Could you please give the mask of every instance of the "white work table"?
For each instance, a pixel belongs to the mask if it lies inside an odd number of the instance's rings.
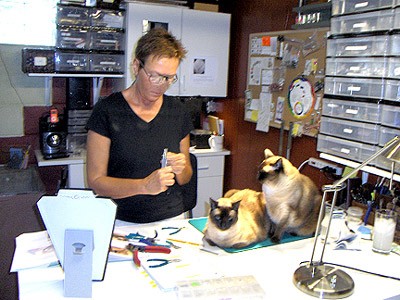
[[[202,251],[196,246],[185,244],[180,244],[182,251],[193,251],[193,260],[200,261],[211,268],[216,268],[226,276],[253,275],[265,291],[266,299],[317,299],[298,290],[292,282],[293,274],[298,267],[300,262],[310,260],[313,238],[231,254],[219,249],[219,255]],[[109,262],[107,266],[104,281],[93,283],[93,294],[92,299],[119,299],[143,297],[147,299],[177,299],[175,292],[163,292],[150,283],[150,279],[142,268],[137,268],[132,261],[124,261],[120,262]],[[371,250],[372,242],[363,240],[360,244],[363,251],[333,250],[327,247],[324,257],[325,262],[331,262],[392,276],[400,277],[400,256],[393,253],[387,255],[377,254]],[[19,292],[20,300],[43,299],[63,299],[63,270],[59,267],[25,269],[18,272]],[[351,276],[355,283],[354,293],[346,299],[384,299],[400,295],[400,281],[371,275],[357,271],[341,268]],[[193,231],[193,236],[201,242],[202,234],[191,226],[186,220],[180,220],[177,224]],[[140,230],[141,226],[136,226],[134,230]]]

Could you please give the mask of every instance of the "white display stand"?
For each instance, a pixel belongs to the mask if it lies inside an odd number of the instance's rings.
[[[111,199],[105,198],[96,198],[91,190],[76,190],[60,189],[57,196],[44,196],[38,201],[37,205],[61,265],[66,273],[64,285],[65,287],[65,296],[71,296],[90,297],[92,293],[88,294],[87,278],[90,277],[90,291],[91,289],[91,280],[100,281],[104,279],[108,255],[115,219],[117,206]],[[68,286],[76,290],[72,292],[68,288]]]

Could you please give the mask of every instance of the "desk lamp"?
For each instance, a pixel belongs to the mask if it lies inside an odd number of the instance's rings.
[[[326,236],[328,236],[338,191],[346,187],[346,181],[361,169],[376,158],[382,155],[393,161],[391,171],[391,184],[393,179],[395,162],[400,162],[400,139],[397,135],[382,148],[367,159],[351,172],[333,184],[323,186],[323,195],[318,222],[314,238],[314,242],[311,259],[308,263],[298,268],[295,272],[293,277],[293,281],[297,288],[308,294],[321,299],[335,299],[347,297],[353,293],[354,287],[354,281],[347,273],[335,267],[329,266],[324,264],[323,259],[327,238],[324,241],[322,248],[321,255],[318,261],[313,261],[322,220],[325,214],[325,203],[328,193],[333,192],[332,204],[329,216],[328,226],[326,232]]]

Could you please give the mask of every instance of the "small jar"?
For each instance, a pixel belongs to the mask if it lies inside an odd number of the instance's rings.
[[[359,226],[360,226],[362,222],[363,210],[362,208],[355,206],[351,206],[347,209],[346,213],[347,213],[346,219],[348,227],[353,230],[357,230]]]
[[[328,238],[326,243],[329,244],[330,242],[334,242],[339,238],[341,229],[344,224],[345,218],[345,212],[342,210],[338,209],[334,209],[332,216],[331,224],[329,232],[329,238]],[[321,229],[320,233],[321,241],[324,241],[326,237],[327,228],[328,228],[330,213],[330,207],[326,207],[325,212],[325,216],[321,223]]]

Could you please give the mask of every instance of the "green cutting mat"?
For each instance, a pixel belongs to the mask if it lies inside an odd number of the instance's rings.
[[[275,245],[268,237],[267,239],[258,243],[242,248],[238,249],[234,248],[223,248],[226,252],[230,253],[234,253],[255,249]],[[193,219],[189,220],[189,223],[202,233],[204,229],[207,221],[207,218],[196,218],[198,219]],[[285,233],[282,238],[280,242],[280,244],[282,244],[300,240],[312,237],[310,236],[293,236],[289,234]]]

